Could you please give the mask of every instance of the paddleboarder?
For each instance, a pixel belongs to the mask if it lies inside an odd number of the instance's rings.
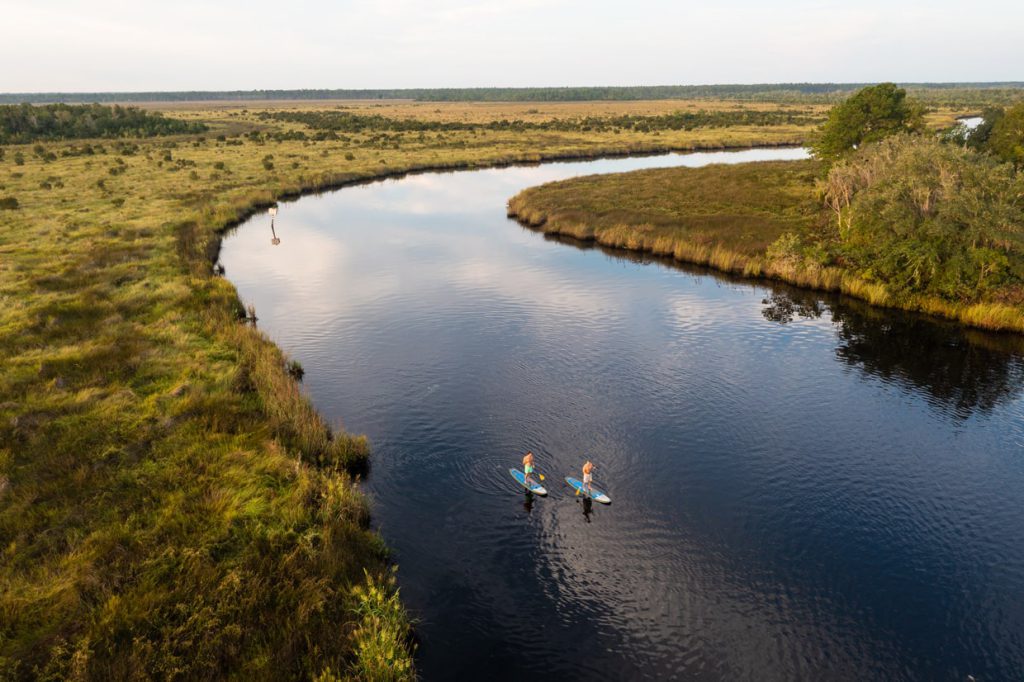
[[[534,464],[534,456],[532,452],[528,451],[522,459],[524,474],[524,479],[527,485],[528,486],[536,482],[532,480],[532,475],[535,471]]]
[[[585,491],[589,497],[592,492],[592,473],[594,466],[591,461],[587,460],[582,467],[583,477],[582,481]]]

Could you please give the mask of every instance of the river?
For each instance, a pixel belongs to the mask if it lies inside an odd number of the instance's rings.
[[[798,148],[615,159],[406,176],[281,204],[276,219],[257,215],[226,238],[220,260],[245,303],[255,305],[261,328],[306,368],[305,388],[326,418],[372,440],[372,467],[364,487],[372,498],[374,523],[394,552],[403,599],[419,622],[417,664],[424,679],[858,679],[1019,679],[1024,673],[1024,347],[1018,337],[967,331],[951,324],[844,299],[547,238],[505,218],[505,201],[524,187],[573,176],[645,168],[805,156]],[[584,506],[561,481],[589,458],[596,463],[596,480],[613,498],[612,506]],[[532,449],[552,494],[528,500],[507,472]]]

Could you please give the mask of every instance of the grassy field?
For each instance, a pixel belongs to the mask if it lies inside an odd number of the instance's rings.
[[[782,233],[810,230],[822,212],[807,190],[822,169],[819,162],[809,160],[765,162],[730,165],[720,164],[699,168],[668,168],[581,177],[525,190],[508,202],[510,215],[544,231],[597,242],[606,246],[646,251],[733,271],[742,271],[753,265]]]
[[[895,296],[879,283],[865,281],[840,267],[813,266],[778,247],[784,235],[793,235],[809,243],[828,218],[815,187],[824,167],[816,160],[706,166],[702,168],[671,168],[576,178],[527,189],[509,200],[508,215],[543,232],[594,241],[610,247],[642,251],[752,277],[766,277],[820,290],[839,291],[878,305],[925,312],[982,328],[1024,332],[1024,308],[991,300],[963,305],[927,296]]]
[[[166,112],[185,119],[232,121],[254,117],[257,112],[342,110],[360,114],[377,114],[395,119],[410,118],[426,121],[484,123],[504,119],[537,122],[584,117],[609,117],[627,115],[654,116],[683,112],[757,111],[772,112],[795,110],[824,121],[833,103],[773,102],[692,99],[680,100],[570,102],[420,102],[409,100],[329,100],[323,101],[277,100],[203,102],[148,102],[131,104],[149,110]],[[938,128],[951,126],[957,117],[977,113],[977,107],[941,105],[930,108],[926,115],[929,125]],[[811,128],[799,125],[791,131],[805,135]]]
[[[202,135],[11,145],[0,148],[0,515],[0,678],[82,679],[254,677],[405,679],[413,674],[408,618],[398,599],[384,544],[369,527],[369,509],[357,486],[370,445],[319,418],[302,392],[297,368],[261,333],[229,282],[213,271],[221,231],[283,197],[418,169],[472,167],[608,154],[800,143],[810,131],[809,125],[642,132],[458,130],[432,134],[368,131],[332,141],[276,140],[273,135],[304,130],[301,124],[263,120],[253,105],[174,110],[165,115],[206,123]],[[495,117],[580,115],[592,111],[581,104],[526,107],[345,103],[400,117],[433,117],[485,123]],[[653,114],[667,111],[661,102],[628,109]],[[620,103],[601,103],[599,111],[619,111]]]

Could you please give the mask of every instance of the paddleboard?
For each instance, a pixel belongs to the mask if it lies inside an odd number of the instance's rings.
[[[539,483],[533,482],[528,485],[525,480],[525,476],[524,472],[514,469],[509,469],[510,473],[517,482],[532,493],[542,496],[547,496],[547,490],[542,486]]]
[[[610,504],[611,502],[610,498],[604,493],[592,487],[591,488],[590,495],[593,500],[605,504]],[[581,481],[572,477],[566,477],[566,482],[574,489],[585,495],[586,491]]]

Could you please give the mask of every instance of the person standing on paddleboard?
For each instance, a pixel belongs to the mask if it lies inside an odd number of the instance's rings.
[[[524,479],[528,487],[529,486],[536,482],[532,481],[532,475],[535,471],[534,464],[534,456],[532,452],[527,452],[523,459]]]
[[[587,460],[582,467],[583,477],[582,484],[588,496],[592,494],[592,471],[594,466],[591,461]]]

